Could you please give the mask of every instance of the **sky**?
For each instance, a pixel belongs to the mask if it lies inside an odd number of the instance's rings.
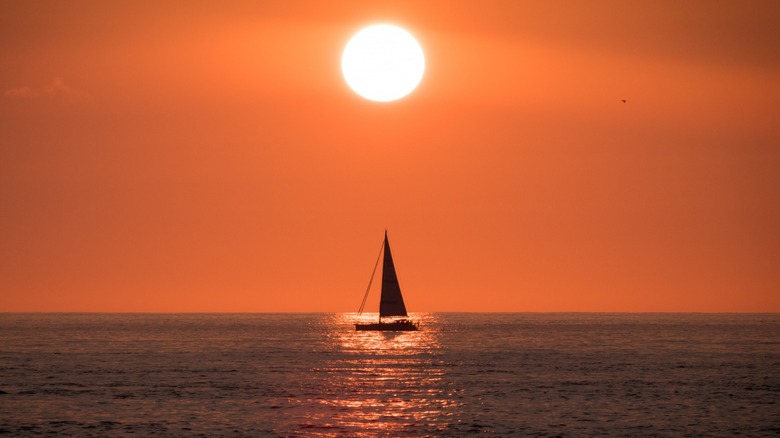
[[[203,312],[357,312],[387,228],[403,293],[410,311],[615,312],[780,312],[780,3],[773,1],[422,1],[49,1],[0,1],[0,311]],[[340,72],[340,54],[352,34],[376,22],[400,25],[416,36],[426,55],[426,73],[416,91],[397,101],[379,104],[362,98],[348,88]],[[376,312],[379,292],[373,291],[366,308]]]

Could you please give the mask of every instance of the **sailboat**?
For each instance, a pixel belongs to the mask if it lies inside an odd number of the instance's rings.
[[[356,323],[355,326],[357,331],[413,331],[418,330],[418,324],[409,319],[401,292],[391,252],[386,229],[384,239],[380,252],[380,256],[384,254],[383,262],[381,294],[379,310],[379,319],[377,323]],[[370,288],[379,263],[378,257],[358,314],[360,315],[363,311]]]

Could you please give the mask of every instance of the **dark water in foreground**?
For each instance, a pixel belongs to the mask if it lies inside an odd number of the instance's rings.
[[[0,314],[0,436],[68,435],[81,436],[458,436],[472,433],[527,436],[702,436],[780,436],[780,314],[419,314],[423,331],[397,334],[353,331],[352,315],[332,314]]]

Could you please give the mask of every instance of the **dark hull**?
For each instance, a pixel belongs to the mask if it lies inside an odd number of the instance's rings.
[[[418,325],[410,321],[404,321],[402,322],[382,323],[360,324],[355,324],[356,330],[359,331],[414,331],[418,330]]]

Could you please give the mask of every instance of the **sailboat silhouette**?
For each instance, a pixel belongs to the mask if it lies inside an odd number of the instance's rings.
[[[366,324],[360,323],[355,324],[356,330],[391,331],[413,331],[418,330],[418,324],[409,319],[400,288],[387,236],[386,230],[382,246],[384,256],[383,261],[381,295],[379,310],[379,322]],[[358,314],[362,313],[379,261],[377,260]],[[392,318],[388,323],[387,318]]]

